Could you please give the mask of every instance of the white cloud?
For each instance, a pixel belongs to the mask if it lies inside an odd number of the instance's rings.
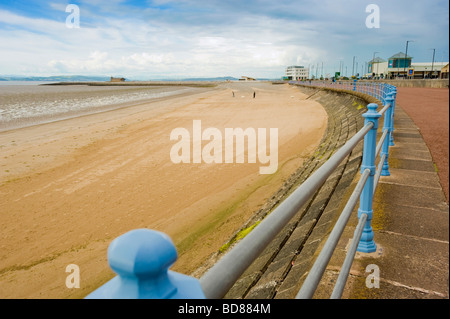
[[[50,20],[46,19],[34,18],[30,18],[15,14],[11,12],[4,10],[0,10],[0,22],[3,23],[14,26],[24,27],[30,30],[34,30],[42,32],[51,33],[55,32],[53,31],[59,29],[62,27],[60,23]]]
[[[418,50],[420,41],[425,51],[439,41],[441,52],[448,44],[448,32],[441,26],[448,25],[448,8],[439,0],[433,0],[429,2],[409,1],[390,2],[380,0],[382,29],[370,30],[365,27],[365,4],[355,0],[292,1],[283,3],[263,0],[257,1],[224,1],[212,0],[200,5],[198,1],[187,0],[177,1],[164,0],[152,1],[153,7],[143,8],[127,6],[123,0],[93,2],[85,0],[80,2],[81,16],[81,29],[68,29],[65,25],[65,3],[51,3],[47,6],[55,12],[54,17],[43,18],[26,16],[0,9],[0,72],[4,74],[22,72],[30,74],[56,73],[109,75],[116,74],[149,78],[156,76],[239,76],[245,74],[251,76],[278,77],[283,75],[285,66],[295,64],[308,66],[323,62],[330,68],[339,64],[339,60],[346,59],[347,66],[353,56],[357,56],[360,65],[369,60],[375,50],[387,57],[403,49],[405,40],[418,40],[414,49]],[[438,12],[440,21],[430,19],[425,6],[435,13],[438,7],[447,8],[447,12]],[[170,9],[158,9],[159,4]],[[417,51],[410,54],[420,55]]]

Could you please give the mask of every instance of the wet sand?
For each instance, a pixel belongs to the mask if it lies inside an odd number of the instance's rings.
[[[112,111],[0,133],[0,212],[1,216],[0,259],[0,298],[82,298],[115,275],[108,266],[106,252],[111,241],[125,232],[139,228],[151,228],[171,235],[180,257],[171,270],[189,274],[199,267],[209,256],[220,248],[315,150],[324,134],[327,123],[326,111],[316,102],[303,100],[307,97],[291,86],[256,83],[228,83],[201,93],[171,98]],[[175,142],[170,140],[170,132],[177,127],[192,131],[193,120],[201,120],[203,129],[213,127],[223,131],[227,128],[278,128],[278,172],[271,175],[259,175],[260,163],[228,164],[173,164],[170,158],[170,151]],[[77,289],[66,288],[66,267],[70,263],[80,267],[81,288]]]

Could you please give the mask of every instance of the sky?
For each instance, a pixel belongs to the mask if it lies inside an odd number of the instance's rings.
[[[413,62],[431,62],[435,51],[435,62],[449,61],[449,2],[445,0],[294,0],[287,1],[257,0],[68,0],[39,1],[34,0],[0,0],[0,75],[50,76],[55,75],[79,75],[118,76],[136,80],[173,79],[200,77],[244,76],[275,79],[283,76],[288,65],[310,66],[311,73],[321,75],[332,74],[340,69],[345,76],[363,72],[365,64],[375,56],[386,59],[399,52],[405,52],[407,41],[411,41],[408,46],[408,55],[413,56]],[[369,5],[376,5],[379,10],[378,21],[373,10],[365,11]],[[79,11],[71,9],[75,4]]]

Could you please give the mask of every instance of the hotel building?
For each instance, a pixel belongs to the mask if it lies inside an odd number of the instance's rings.
[[[285,78],[289,80],[299,81],[300,80],[304,80],[309,78],[309,69],[304,67],[305,66],[288,66],[286,69]]]

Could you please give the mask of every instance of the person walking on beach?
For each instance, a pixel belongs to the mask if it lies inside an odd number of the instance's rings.
[[[235,97],[234,91],[232,91],[232,96]]]
[[[253,93],[253,98],[255,98],[256,94],[256,92]]]

